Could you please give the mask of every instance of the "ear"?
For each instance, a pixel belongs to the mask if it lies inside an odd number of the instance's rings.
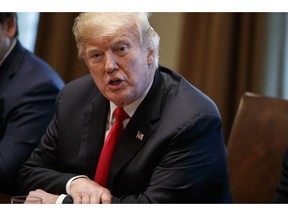
[[[17,27],[16,18],[14,17],[8,17],[5,21],[5,30],[8,37],[13,38],[14,38],[16,31]]]
[[[148,49],[147,60],[147,64],[149,65],[153,64],[155,57],[155,50],[151,49]]]

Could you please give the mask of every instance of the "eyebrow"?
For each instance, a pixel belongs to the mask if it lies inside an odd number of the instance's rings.
[[[115,47],[119,45],[119,44],[126,43],[132,44],[131,43],[131,42],[127,36],[121,36],[119,39],[111,43],[111,47]]]
[[[87,48],[86,53],[89,54],[96,52],[101,52],[101,50],[96,47],[90,47],[92,48]]]
[[[114,41],[113,40],[109,48],[113,48],[118,46],[118,45],[123,43],[127,44],[128,43],[130,45],[132,43],[128,36],[126,35],[122,35],[122,36]],[[88,54],[99,51],[99,52],[103,51],[97,46],[91,45],[92,46],[88,46],[86,50],[87,54]]]

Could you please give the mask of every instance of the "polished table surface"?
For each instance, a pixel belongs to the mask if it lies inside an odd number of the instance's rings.
[[[11,195],[5,194],[4,194],[0,192],[0,204],[3,203],[11,203],[10,198],[11,200]]]

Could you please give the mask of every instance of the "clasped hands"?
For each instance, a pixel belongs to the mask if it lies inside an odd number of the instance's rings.
[[[101,203],[106,204],[110,204],[111,202],[112,196],[110,192],[107,188],[105,188],[93,181],[87,178],[77,178],[71,182],[70,189],[70,195],[73,199],[73,204],[99,204]],[[40,189],[36,189],[38,190],[32,191],[28,194],[28,198],[30,196],[38,197],[42,198],[42,203],[45,204],[52,204],[56,203],[57,199],[58,199],[59,195],[52,194]]]

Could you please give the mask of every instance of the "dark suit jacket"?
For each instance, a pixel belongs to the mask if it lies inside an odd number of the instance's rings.
[[[18,194],[16,182],[19,170],[22,165],[28,158],[33,149],[39,144],[41,136],[43,135],[48,124],[52,120],[55,109],[55,100],[60,90],[63,86],[63,82],[51,67],[25,49],[17,42],[14,48],[0,68],[0,191],[5,193]]]
[[[276,194],[274,198],[274,203],[288,203],[288,149],[287,149],[284,156],[283,161],[281,172],[280,181],[276,189]]]
[[[130,120],[116,148],[108,175],[107,186],[113,196],[112,203],[219,203],[231,201],[226,162],[226,151],[223,139],[220,115],[214,103],[206,96],[190,84],[178,74],[160,66],[156,72],[153,84],[149,92]],[[56,114],[39,146],[33,153],[21,171],[19,183],[23,193],[40,188],[56,194],[66,193],[65,186],[68,180],[76,175],[83,174],[93,179],[103,143],[109,103],[99,92],[90,76],[85,76],[67,85],[59,95]],[[136,136],[138,131],[145,135],[141,141]]]

